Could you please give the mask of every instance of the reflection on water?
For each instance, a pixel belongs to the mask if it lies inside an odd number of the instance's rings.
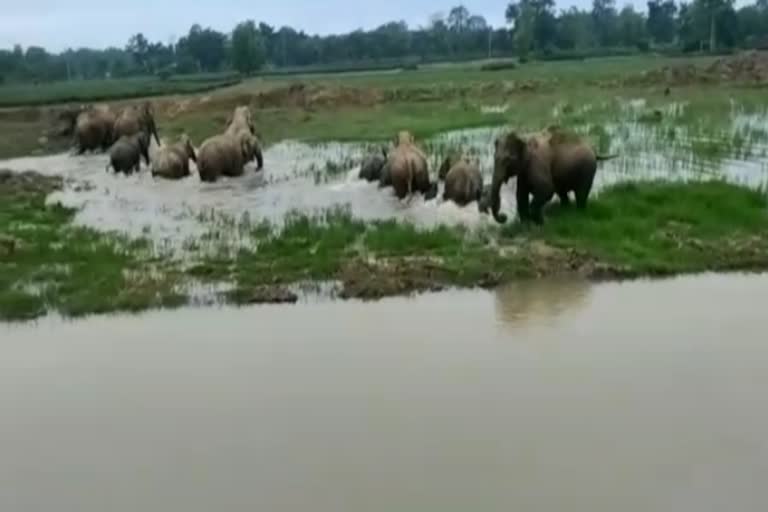
[[[521,327],[530,321],[547,320],[555,320],[567,312],[576,312],[581,308],[587,306],[592,285],[590,282],[577,279],[560,279],[554,278],[539,280],[523,280],[503,286],[495,294],[495,309],[498,320],[511,329]]]
[[[362,304],[327,302],[286,307],[196,309],[65,322],[49,319],[33,324],[0,327],[0,510],[31,512],[70,511],[87,512],[257,510],[296,512],[455,510],[510,511],[759,511],[768,503],[768,411],[765,400],[768,377],[764,313],[768,298],[768,276],[714,276],[658,281],[588,285],[544,282],[538,291],[533,282],[494,293],[463,291]]]

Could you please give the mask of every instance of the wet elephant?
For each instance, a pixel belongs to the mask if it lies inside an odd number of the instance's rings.
[[[227,122],[227,127],[225,134],[233,137],[237,137],[241,134],[246,134],[250,137],[252,150],[246,157],[245,164],[255,160],[257,163],[257,170],[263,169],[264,162],[261,142],[257,136],[250,109],[246,106],[237,106]]]
[[[389,167],[388,176],[397,197],[402,199],[418,192],[424,195],[425,199],[433,199],[437,193],[437,183],[431,184],[428,169],[428,164],[426,156],[421,149],[416,146],[412,134],[404,131],[399,133],[396,139],[396,145],[389,154],[387,162]]]
[[[369,182],[380,181],[381,177],[382,171],[387,161],[387,152],[383,147],[380,152],[373,152],[365,157],[362,162],[358,177]]]
[[[110,149],[110,161],[107,170],[111,167],[115,172],[120,173],[131,174],[140,170],[140,160],[143,158],[146,164],[149,165],[149,141],[148,137],[145,133],[141,132],[133,135],[121,137]]]
[[[472,162],[463,157],[447,157],[441,168],[441,175],[444,168],[448,168],[448,171],[444,173],[444,182],[443,200],[455,202],[458,206],[465,206],[474,201],[478,201],[478,207],[482,207],[481,202],[483,191],[483,179],[477,162]]]
[[[198,170],[201,181],[214,182],[221,176],[239,176],[243,174],[246,161],[253,152],[253,136],[243,132],[236,135],[217,135],[206,140],[201,146],[198,152]]]
[[[108,150],[115,140],[114,131],[114,127],[116,116],[109,106],[90,107],[79,113],[76,119],[74,132],[75,136],[74,142],[77,154],[82,154],[87,151],[93,151],[99,149],[103,151]]]
[[[500,187],[512,177],[517,177],[517,209],[520,220],[524,222],[531,220],[540,225],[543,221],[543,209],[556,193],[564,205],[570,205],[569,193],[574,192],[577,206],[581,209],[585,208],[593,183],[598,163],[616,156],[598,156],[591,146],[575,135],[564,132],[555,126],[524,138],[513,132],[499,136],[495,141],[494,171],[491,188],[491,208],[494,218],[500,223],[506,222],[507,216],[500,212]]]
[[[193,146],[188,136],[185,133],[176,144],[162,146],[157,152],[152,161],[152,176],[167,179],[180,179],[190,175],[189,165],[189,161],[197,162],[197,157]]]
[[[116,138],[133,135],[142,132],[154,138],[159,147],[160,141],[157,130],[154,114],[154,110],[149,102],[146,102],[140,106],[132,105],[124,109],[114,123],[114,132]]]

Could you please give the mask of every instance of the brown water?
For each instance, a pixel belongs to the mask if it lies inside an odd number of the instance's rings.
[[[534,511],[645,512],[760,511],[768,506],[768,337],[765,332],[768,276],[708,276],[663,281],[592,285],[574,281],[522,283],[496,292],[453,292],[367,304],[326,302],[288,307],[189,310],[68,322],[52,319],[0,329],[0,510],[12,512],[258,511]]]

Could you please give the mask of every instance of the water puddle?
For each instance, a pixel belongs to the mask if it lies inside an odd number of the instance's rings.
[[[463,209],[439,199],[427,202],[418,197],[399,202],[391,192],[357,179],[358,163],[367,151],[365,145],[336,143],[311,145],[288,141],[274,145],[265,151],[266,168],[261,174],[248,169],[244,177],[222,180],[214,184],[201,183],[195,176],[177,182],[155,180],[147,173],[126,177],[105,172],[107,157],[103,155],[74,156],[67,154],[0,161],[0,167],[15,170],[34,170],[45,174],[63,176],[67,182],[63,191],[53,194],[49,199],[77,209],[76,223],[102,230],[116,230],[135,237],[147,237],[161,249],[183,253],[223,225],[267,222],[278,227],[287,214],[294,212],[313,215],[342,206],[355,217],[365,220],[396,219],[427,227],[443,224],[474,227],[493,225],[491,217],[479,213],[473,204]],[[578,128],[600,148],[600,152],[618,154],[620,158],[602,163],[596,179],[595,190],[626,179],[702,179],[723,178],[736,183],[758,186],[768,183],[768,145],[760,133],[768,134],[768,117],[734,112],[731,135],[740,143],[734,148],[733,140],[709,141],[689,135],[685,127],[644,123],[639,119],[646,108],[645,102],[638,100],[627,105],[627,122],[595,126],[585,125]],[[495,127],[448,132],[425,143],[431,154],[433,173],[447,152],[458,146],[479,161],[486,181],[490,182],[493,164],[493,141],[505,128]],[[728,146],[717,158],[703,158],[694,151],[698,146],[718,143]],[[219,229],[216,237],[225,236],[229,245],[248,244],[248,237],[239,237],[235,229],[223,234]],[[502,209],[514,210],[514,184],[503,189]],[[680,104],[672,104],[663,110],[665,117],[681,116],[686,108]],[[578,111],[589,111],[588,106],[581,106]]]

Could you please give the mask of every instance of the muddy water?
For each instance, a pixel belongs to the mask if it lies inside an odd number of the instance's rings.
[[[494,223],[489,216],[480,214],[474,204],[462,209],[438,199],[426,203],[421,197],[399,202],[391,192],[358,180],[356,163],[365,153],[364,146],[351,144],[330,144],[311,146],[294,142],[284,142],[271,147],[265,153],[266,170],[261,174],[249,169],[243,178],[221,180],[214,184],[203,184],[194,176],[179,182],[155,180],[147,173],[128,177],[105,173],[106,155],[73,156],[68,154],[0,161],[0,167],[64,176],[67,180],[66,188],[49,199],[80,209],[75,222],[103,230],[119,230],[134,236],[147,236],[162,247],[182,250],[188,242],[198,240],[216,230],[218,239],[231,236],[234,244],[240,243],[231,231],[221,234],[215,218],[266,220],[279,225],[289,211],[298,211],[309,215],[342,205],[360,219],[402,219],[424,227],[439,224],[478,226]],[[751,185],[759,185],[768,181],[768,158],[749,155],[728,157],[714,163],[699,162],[685,144],[661,141],[659,128],[631,121],[605,127],[609,150],[622,156],[601,165],[596,182],[596,189],[627,179],[701,179],[719,177]],[[489,182],[493,164],[493,140],[504,128],[482,128],[447,133],[434,138],[428,145],[439,152],[460,146],[478,160]],[[764,116],[734,116],[734,129],[753,130],[767,124]],[[502,209],[514,210],[514,185],[503,188]],[[675,140],[686,140],[685,130],[679,129]],[[433,171],[439,164],[437,153],[431,162]]]
[[[756,511],[768,504],[768,426],[765,315],[768,293],[768,276],[704,276],[659,282],[591,285],[579,282],[523,283],[496,293],[459,292],[367,304],[334,302],[248,309],[194,310],[67,322],[52,320],[0,329],[0,510],[34,512],[61,510],[87,512],[254,510],[300,512],[454,510],[509,511]]]

